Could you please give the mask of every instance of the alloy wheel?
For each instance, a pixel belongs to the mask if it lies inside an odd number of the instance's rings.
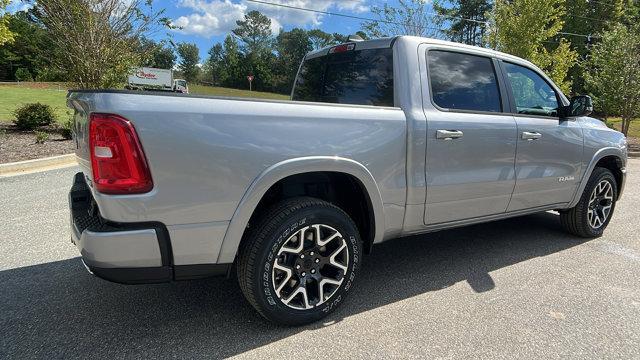
[[[346,241],[339,231],[330,226],[322,224],[314,224],[298,230],[283,243],[276,256],[272,268],[272,284],[278,298],[287,306],[294,309],[303,310],[311,309],[328,301],[337,291],[343,282],[349,266],[349,251]]]
[[[608,180],[601,180],[591,193],[588,205],[588,211],[587,215],[590,226],[594,229],[598,229],[603,226],[610,215],[613,204],[613,188],[611,184]]]

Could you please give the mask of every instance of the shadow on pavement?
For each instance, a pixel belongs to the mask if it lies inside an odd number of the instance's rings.
[[[79,258],[8,270],[0,272],[0,304],[2,315],[0,322],[4,333],[0,342],[0,358],[121,357],[145,358],[162,357],[225,357],[242,353],[308,329],[332,325],[316,324],[299,328],[285,328],[272,325],[262,320],[244,300],[235,280],[222,278],[166,284],[129,286],[114,284],[95,278],[86,273]],[[549,255],[580,244],[585,241],[568,235],[561,230],[556,214],[544,213],[535,215],[396,240],[376,246],[372,255],[366,257],[355,287],[349,298],[325,323],[337,322],[344,318],[427,292],[438,291],[463,280],[476,292],[491,291],[496,285],[488,273],[533,258]]]

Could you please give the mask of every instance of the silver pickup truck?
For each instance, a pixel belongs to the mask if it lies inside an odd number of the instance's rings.
[[[292,102],[115,91],[70,91],[67,104],[75,110],[74,131],[81,173],[76,174],[70,194],[72,237],[88,270],[101,278],[122,283],[143,283],[200,278],[215,275],[236,275],[247,300],[267,319],[284,324],[302,324],[318,320],[336,308],[351,289],[363,259],[376,243],[400,237],[551,210],[559,211],[559,220],[569,233],[586,238],[600,236],[609,223],[625,183],[626,137],[588,116],[592,110],[591,98],[582,95],[569,101],[541,70],[523,59],[486,49],[423,38],[405,36],[344,44],[312,52],[302,62],[292,92]]]

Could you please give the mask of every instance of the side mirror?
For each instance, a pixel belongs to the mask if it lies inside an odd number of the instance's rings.
[[[593,111],[593,102],[591,97],[586,95],[581,95],[572,98],[569,105],[565,112],[566,117],[571,117],[586,116],[590,115]]]

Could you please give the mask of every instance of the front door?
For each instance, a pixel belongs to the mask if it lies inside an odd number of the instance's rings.
[[[574,119],[559,119],[558,108],[563,105],[561,94],[539,73],[525,66],[503,62],[502,67],[505,74],[505,82],[509,85],[515,109],[513,109],[518,129],[518,142],[516,160],[516,185],[508,211],[513,211],[566,203],[572,200],[580,180],[583,143],[582,129]]]
[[[513,116],[509,113],[504,90],[504,85],[496,70],[497,62],[489,57],[460,52],[432,49],[427,52],[427,65],[430,90],[423,101],[427,124],[426,165],[427,194],[424,221],[429,225],[505,213],[515,184],[515,172],[514,167],[517,130]]]

